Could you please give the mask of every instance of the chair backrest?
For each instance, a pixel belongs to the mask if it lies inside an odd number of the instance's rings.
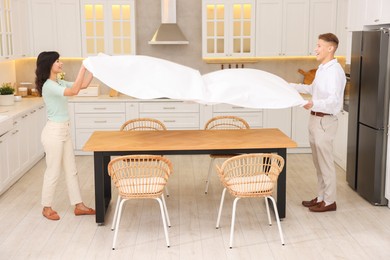
[[[129,155],[113,158],[108,165],[108,173],[111,177],[120,194],[124,198],[155,198],[161,196],[161,195],[170,175],[173,171],[172,163],[165,157],[154,155]]]
[[[217,116],[212,118],[206,122],[204,130],[225,130],[244,129],[249,129],[250,127],[248,123],[243,119],[239,117],[235,116]]]
[[[132,119],[127,121],[120,127],[120,131],[149,131],[162,130],[166,130],[166,126],[160,121],[156,119],[148,118],[138,118],[136,119]]]
[[[258,154],[247,154],[235,156],[225,161],[221,166],[216,167],[222,183],[232,195],[240,197],[255,197],[271,195],[278,178],[278,177],[284,166],[284,158],[276,154],[264,153],[260,153]]]

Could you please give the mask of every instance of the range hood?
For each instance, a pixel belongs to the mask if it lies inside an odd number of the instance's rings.
[[[149,44],[187,44],[189,43],[176,23],[176,0],[161,0],[161,11],[162,23],[155,33],[151,41],[149,41]]]

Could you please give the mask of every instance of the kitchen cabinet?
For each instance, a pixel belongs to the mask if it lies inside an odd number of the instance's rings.
[[[12,18],[13,12],[11,2],[11,0],[3,0],[1,1],[0,2],[0,60],[3,59],[8,59],[13,56],[14,52],[13,45],[13,27]]]
[[[337,50],[336,55],[341,56],[347,56],[348,54],[349,47],[348,46],[348,39],[349,35],[348,30],[348,0],[338,0],[337,3],[337,17],[336,30],[336,34],[339,40],[339,45]]]
[[[77,102],[68,104],[74,107],[69,110],[74,112],[74,114],[70,114],[71,120],[71,127],[73,128],[75,149],[75,154],[88,154],[82,151],[82,149],[85,143],[94,131],[101,130],[119,130],[120,126],[126,121],[125,102]]]
[[[212,113],[211,117],[206,119],[208,120],[212,117],[230,115],[237,116],[244,119],[249,125],[252,128],[263,128],[263,110],[261,109],[255,109],[242,107],[228,104],[216,104],[211,107],[212,109]],[[200,127],[203,128],[204,126]]]
[[[12,0],[13,16],[12,18],[13,22],[14,38],[13,42],[14,48],[14,58],[20,58],[27,57],[31,56],[30,39],[31,35],[30,35],[29,10],[28,0]]]
[[[365,1],[364,16],[364,25],[375,25],[386,24],[390,23],[390,1],[388,0],[367,0]]]
[[[256,20],[255,13],[255,0],[202,0],[202,43],[203,57],[240,57],[255,56],[255,26]]]
[[[80,9],[79,0],[31,0],[31,23],[33,56],[37,56],[40,52],[50,50],[55,50],[59,52],[61,56],[72,57],[81,57],[81,42],[80,19]]]
[[[309,24],[309,0],[258,0],[256,8],[256,56],[289,56],[308,55],[308,44],[309,36],[308,32]]]
[[[264,128],[277,128],[279,129],[285,134],[291,138],[291,134],[292,114],[292,109],[290,108],[286,108],[284,109],[265,109],[263,115],[264,113]]]
[[[171,102],[143,102],[139,103],[139,118],[153,118],[159,120],[166,126],[168,130],[171,129],[180,130],[178,129],[186,130],[195,129],[199,129],[199,104],[190,102],[176,101]]]
[[[84,56],[97,55],[99,52],[111,55],[123,55],[136,54],[135,27],[135,1],[133,0],[122,1],[108,0],[81,0],[81,17],[82,39],[82,51]]]
[[[299,149],[303,152],[311,152],[310,147],[309,139],[308,126],[310,114],[310,111],[305,109],[302,107],[293,107],[292,110],[292,121],[291,138],[297,143],[297,147],[303,149]]]
[[[46,112],[44,105],[41,105],[27,109],[13,118],[13,128],[5,134],[0,137],[0,194],[6,190],[21,177],[28,170],[34,165],[43,157],[44,153],[42,145],[40,143],[42,130],[45,124]]]
[[[348,0],[348,21],[347,25],[348,31],[362,31],[363,29],[364,21],[365,19],[363,18],[364,16],[365,11],[364,11],[366,0]]]
[[[310,0],[310,23],[309,21],[310,26],[309,31],[310,31],[309,38],[309,55],[315,55],[315,49],[317,45],[318,37],[321,34],[330,32],[336,34],[337,14],[337,0]]]
[[[338,128],[336,136],[334,140],[333,145],[334,151],[333,149],[335,163],[336,162],[343,170],[346,170],[347,150],[348,128],[348,112],[344,111],[342,111],[337,115],[338,119]]]

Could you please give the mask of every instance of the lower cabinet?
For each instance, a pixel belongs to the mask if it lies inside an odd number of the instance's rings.
[[[46,121],[46,112],[44,104],[40,106],[30,109],[13,118],[13,128],[7,133],[0,137],[0,195],[4,192],[44,156],[44,150],[40,140],[41,133]]]
[[[291,133],[291,139],[293,139],[297,144],[297,148],[294,149],[294,152],[300,153],[311,153],[310,145],[309,140],[308,124],[310,115],[310,111],[305,109],[302,107],[293,107],[292,109],[291,128],[292,126]]]
[[[212,117],[228,115],[232,115],[240,117],[247,121],[247,122],[251,128],[263,128],[263,109],[254,109],[237,106],[226,104],[216,104],[211,107],[212,109]]]
[[[346,170],[347,150],[348,128],[348,112],[344,111],[342,111],[337,115],[338,117],[338,128],[336,136],[334,140],[333,145],[334,151],[333,149],[335,163],[336,162],[342,169]]]

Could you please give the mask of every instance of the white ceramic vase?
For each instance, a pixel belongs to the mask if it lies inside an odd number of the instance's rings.
[[[13,105],[14,103],[14,95],[12,94],[8,94],[10,95],[0,95],[0,105],[5,106]]]

